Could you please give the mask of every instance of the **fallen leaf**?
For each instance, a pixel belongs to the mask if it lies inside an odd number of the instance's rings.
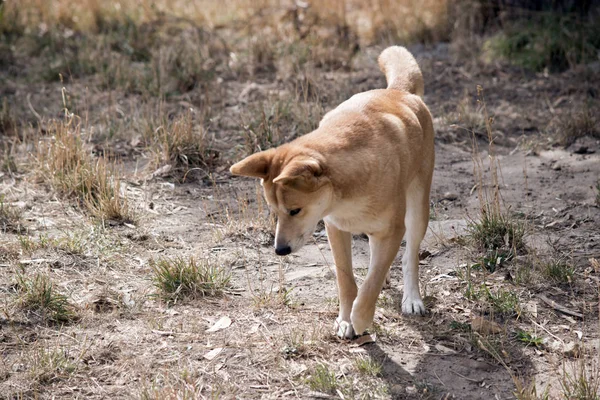
[[[220,354],[223,350],[223,348],[215,348],[204,355],[203,357],[208,360],[211,361]]]
[[[217,332],[217,331],[225,329],[230,326],[232,322],[230,318],[228,316],[224,316],[219,319],[213,326],[206,331],[206,332],[210,333]]]
[[[477,332],[483,334],[496,334],[502,332],[502,328],[496,323],[492,321],[487,320],[481,317],[474,317],[471,323],[472,329]]]

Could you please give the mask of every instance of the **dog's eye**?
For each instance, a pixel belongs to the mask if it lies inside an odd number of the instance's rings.
[[[289,212],[290,216],[294,216],[298,214],[301,210],[299,207],[298,209],[294,209]]]

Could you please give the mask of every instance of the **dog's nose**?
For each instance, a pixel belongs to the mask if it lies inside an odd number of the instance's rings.
[[[275,250],[276,254],[280,256],[284,256],[290,254],[291,252],[291,248],[290,246],[287,246],[283,247],[277,247]]]

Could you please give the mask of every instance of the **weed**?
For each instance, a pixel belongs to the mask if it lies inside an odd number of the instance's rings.
[[[171,259],[164,258],[156,260],[152,260],[151,264],[154,274],[153,279],[155,287],[159,290],[161,295],[170,302],[176,302],[182,298],[193,298],[197,296],[215,296],[220,294],[224,288],[228,286],[230,278],[229,274],[211,260],[207,259],[198,260],[192,256],[186,260],[178,257]]]
[[[501,213],[489,206],[485,206],[482,210],[479,221],[470,220],[468,224],[468,230],[472,238],[479,248],[488,251],[495,251],[496,256],[498,256],[498,249],[502,249],[505,261],[509,257],[505,252],[512,250],[516,252],[523,250],[525,246],[523,238],[524,236],[524,226],[506,213]]]
[[[483,268],[492,273],[494,272],[508,261],[510,261],[513,257],[512,251],[494,249],[492,250],[488,250],[479,263],[474,264],[472,267],[475,268]]]
[[[538,336],[529,332],[519,330],[516,334],[517,339],[521,342],[524,343],[529,346],[540,347],[542,347],[544,343],[544,338]]]
[[[153,155],[153,166],[157,168],[167,166],[170,170],[185,178],[190,170],[201,170],[204,176],[208,175],[208,168],[216,162],[216,153],[211,150],[211,143],[206,130],[201,124],[195,123],[192,111],[177,117],[172,121],[164,120],[161,125],[154,129],[149,129],[146,133],[146,142],[148,147]]]
[[[306,380],[306,383],[311,389],[319,392],[333,394],[338,387],[338,381],[334,372],[330,370],[328,366],[320,363],[315,366],[312,371],[310,375]]]
[[[530,263],[526,263],[522,265],[517,265],[514,275],[514,282],[518,285],[525,286],[532,282],[533,276],[534,265]]]
[[[597,50],[600,46],[600,27],[595,21],[594,12],[585,18],[572,14],[549,13],[542,13],[527,15],[527,23],[517,21],[507,24],[500,33],[488,40],[484,45],[484,49],[493,57],[504,57],[514,64],[536,71],[540,71],[547,68],[553,71],[562,71],[577,64],[588,62],[597,58]]]
[[[462,332],[470,332],[471,330],[471,325],[467,323],[463,323],[458,321],[451,321],[450,324],[450,329]]]
[[[55,190],[68,197],[73,197],[86,207],[94,217],[103,220],[111,220],[121,222],[134,222],[134,216],[126,198],[120,192],[120,180],[115,176],[114,167],[109,166],[107,161],[103,158],[93,161],[90,153],[86,151],[82,137],[81,123],[75,116],[71,116],[67,122],[61,121],[51,121],[49,130],[53,133],[51,142],[39,142],[36,162],[39,168],[38,175],[44,180],[50,183]]]
[[[40,312],[42,319],[54,323],[67,323],[77,318],[75,307],[69,303],[68,299],[65,295],[58,293],[54,285],[46,275],[40,274],[36,274],[33,279],[28,279],[21,275],[17,275],[17,282],[20,293],[20,307],[34,313]]]
[[[600,400],[600,372],[596,361],[593,361],[591,368],[586,367],[585,359],[581,358],[574,363],[569,374],[565,365],[563,365],[562,377],[560,382],[563,395],[565,399],[586,400]]]
[[[567,147],[573,143],[579,138],[588,135],[598,138],[600,138],[600,130],[598,117],[592,111],[589,106],[585,106],[582,110],[572,110],[559,119],[554,129],[556,131],[557,141],[562,146]]]
[[[7,233],[5,232],[17,233],[21,232],[23,229],[21,222],[21,218],[22,214],[20,210],[16,207],[11,206],[6,204],[4,196],[0,194],[0,232]]]
[[[288,288],[282,287],[278,290],[264,291],[252,291],[252,298],[254,307],[260,309],[264,308],[268,308],[293,307],[294,305],[293,297],[290,295],[294,288]]]
[[[596,191],[596,195],[595,199],[596,205],[600,207],[600,181],[599,179],[596,183],[595,189]]]
[[[554,259],[549,262],[544,264],[542,267],[542,274],[551,280],[556,283],[573,283],[575,269],[568,263],[564,260],[560,259]]]
[[[72,361],[67,351],[62,348],[56,349],[52,349],[44,347],[40,347],[34,350],[29,359],[29,373],[32,379],[42,384],[50,384],[56,381],[67,377],[76,371],[77,367],[76,363]]]
[[[520,315],[521,310],[520,306],[520,302],[517,294],[511,291],[500,288],[495,291],[491,291],[488,286],[484,284],[481,287],[479,295],[483,294],[496,313],[509,316],[512,315]]]
[[[382,374],[383,367],[381,363],[376,361],[369,357],[360,357],[355,360],[355,366],[358,371],[363,375],[371,376],[376,377]]]

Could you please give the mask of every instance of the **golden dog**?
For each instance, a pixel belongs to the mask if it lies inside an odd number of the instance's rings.
[[[394,46],[383,51],[377,61],[387,80],[389,87],[357,94],[326,114],[316,130],[279,147],[256,153],[233,165],[230,170],[232,174],[261,178],[267,201],[277,217],[275,252],[281,256],[299,250],[313,233],[319,220],[323,219],[336,266],[340,308],[335,327],[338,337],[349,338],[361,333],[372,324],[377,298],[389,274],[390,267],[405,236],[406,250],[402,258],[404,287],[402,310],[408,314],[424,314],[426,310],[419,291],[418,268],[419,247],[427,229],[429,218],[429,196],[434,164],[434,133],[431,114],[423,101],[423,77],[416,61],[406,48]],[[354,231],[368,234],[370,249],[370,267],[364,283],[358,290],[352,270],[351,235]]]

